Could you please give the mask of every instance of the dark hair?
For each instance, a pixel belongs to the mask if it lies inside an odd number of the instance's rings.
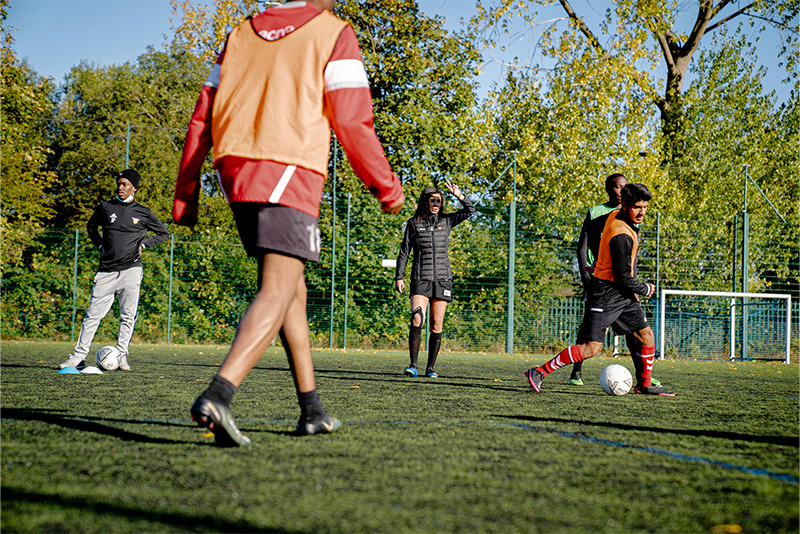
[[[633,206],[636,202],[643,201],[650,201],[653,195],[644,184],[634,183],[629,183],[623,188],[621,193],[622,203],[627,206]]]
[[[424,189],[420,195],[414,217],[417,222],[424,219],[431,215],[429,203],[429,198],[437,193],[442,199],[442,206],[440,209],[439,214],[444,214],[444,196],[441,190],[434,186],[429,186]]]
[[[605,186],[606,192],[613,188],[616,184],[616,180],[619,178],[624,178],[627,182],[627,177],[623,174],[619,173],[615,173],[608,176],[605,180]]]

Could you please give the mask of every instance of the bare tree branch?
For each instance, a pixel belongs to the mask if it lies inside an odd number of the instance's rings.
[[[559,0],[562,6],[569,16],[576,24],[581,31],[589,40],[592,45],[602,51],[604,55],[608,55],[608,53],[602,46],[591,30],[577,14],[567,0]]]
[[[713,0],[702,0],[700,4],[696,21],[685,43],[681,48],[681,56],[686,57],[690,57],[694,51],[699,45],[701,39],[706,32],[708,23],[718,11],[732,0],[722,0],[715,8],[713,5]]]
[[[706,28],[706,33],[713,31],[716,28],[722,25],[736,17],[744,13],[756,4],[753,2],[748,5],[738,10],[732,14],[721,20]],[[718,6],[718,8],[715,8],[712,18],[717,15],[717,14],[723,5]]]

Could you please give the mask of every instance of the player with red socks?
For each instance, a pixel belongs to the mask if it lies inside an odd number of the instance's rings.
[[[639,295],[649,297],[655,292],[655,285],[636,281],[636,267],[639,228],[653,194],[642,184],[629,183],[622,189],[622,208],[610,214],[603,230],[595,272],[588,289],[584,317],[578,335],[578,344],[565,348],[554,358],[542,365],[528,370],[525,375],[531,388],[538,393],[544,378],[557,369],[596,356],[602,348],[606,330],[610,325],[618,335],[626,335],[634,364],[637,382],[633,393],[663,396],[676,396],[660,387],[652,385],[652,372],[655,356],[655,337],[639,302]]]

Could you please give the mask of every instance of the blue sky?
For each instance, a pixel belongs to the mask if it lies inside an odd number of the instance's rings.
[[[16,27],[14,48],[19,58],[25,58],[40,75],[51,76],[60,83],[70,68],[84,61],[99,65],[119,64],[134,60],[145,51],[148,45],[161,46],[167,36],[171,35],[170,22],[172,15],[169,0],[11,0],[6,26]],[[542,59],[532,53],[535,29],[528,28],[512,35],[507,41],[507,52],[489,51],[484,53],[483,73],[479,80],[480,84],[479,96],[485,96],[492,83],[503,78],[504,68],[502,63],[512,62],[515,55],[537,64]],[[790,87],[779,82],[787,75],[778,66],[777,54],[780,43],[776,32],[768,28],[762,35],[758,51],[758,62],[768,68],[769,75],[765,87],[777,90],[779,102],[788,99]],[[458,28],[462,18],[468,19],[475,11],[475,0],[418,0],[421,10],[430,15],[438,14],[444,17],[447,28]],[[571,0],[580,13],[600,14],[611,4],[608,0]],[[540,12],[543,20],[564,16],[560,7],[554,7],[548,12]]]

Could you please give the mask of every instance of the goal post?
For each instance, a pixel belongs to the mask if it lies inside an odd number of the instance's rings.
[[[776,346],[778,338],[783,333],[782,358],[747,358],[752,359],[781,359],[786,364],[790,364],[791,322],[791,295],[787,294],[679,290],[661,289],[659,305],[659,359],[664,359],[668,348],[677,354],[685,344],[702,345],[705,341],[707,354],[714,349],[719,350],[727,341],[730,362],[736,360],[737,348],[737,328],[741,326],[741,346],[747,351],[749,339],[761,339],[768,335],[770,347]],[[694,301],[687,301],[677,310],[667,306],[667,299],[671,296],[673,302],[680,297],[699,297]],[[758,315],[762,319],[756,323],[749,310],[755,303],[761,303],[761,310]],[[670,347],[667,346],[668,322],[671,326],[670,333],[675,334],[670,340]],[[777,313],[780,309],[786,309],[782,317]],[[757,329],[750,324],[757,324]],[[725,334],[728,340],[722,339]]]

